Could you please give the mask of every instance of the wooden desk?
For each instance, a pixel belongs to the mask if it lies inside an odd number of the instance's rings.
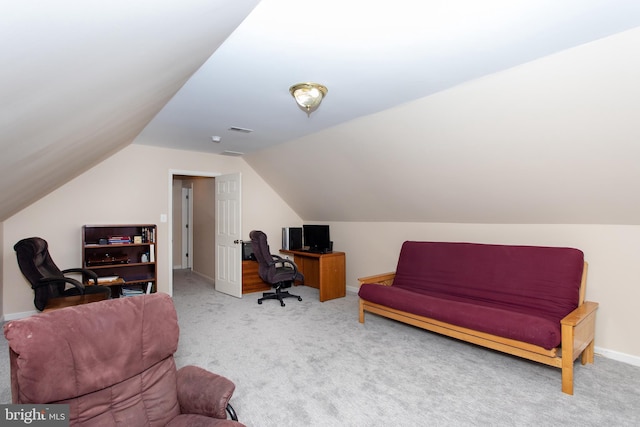
[[[251,260],[242,260],[242,294],[257,292],[263,292],[271,290],[271,286],[263,281],[258,274],[258,262]]]
[[[319,298],[321,302],[332,299],[343,297],[346,295],[346,279],[345,256],[345,252],[334,252],[323,254],[281,249],[281,253],[294,256],[294,261],[304,276],[304,284],[311,287],[318,288],[320,293]]]
[[[98,294],[86,294],[74,296],[61,297],[49,299],[45,308],[42,312],[47,312],[67,307],[79,305],[106,300],[105,294],[100,293]]]

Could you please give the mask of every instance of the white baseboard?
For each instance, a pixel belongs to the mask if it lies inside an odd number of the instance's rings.
[[[640,366],[640,356],[636,356],[596,346],[594,349],[594,352],[606,358],[618,361],[629,364],[635,366]],[[358,294],[359,287],[347,286],[346,289],[348,293]]]
[[[595,353],[604,357],[632,365],[640,367],[640,357],[596,346],[594,349]],[[2,321],[8,321],[15,320],[28,317],[39,312],[34,310],[35,311],[30,311],[7,314],[3,316]],[[352,293],[357,295],[359,288],[357,287],[347,286],[346,289],[348,293]],[[193,272],[204,278],[209,279],[213,283],[213,279],[201,274]]]
[[[192,270],[192,273],[196,274],[207,281],[213,284],[215,284],[215,279],[199,272],[194,270]]]
[[[32,311],[21,312],[15,313],[6,314],[3,316],[3,320],[6,321],[16,320],[32,316],[33,315],[39,313],[38,311],[34,310]]]
[[[632,365],[640,367],[640,357],[611,350],[596,346],[594,349],[594,352],[604,357],[622,362]]]

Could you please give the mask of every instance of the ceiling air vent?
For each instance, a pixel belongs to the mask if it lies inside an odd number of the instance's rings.
[[[229,129],[230,131],[234,131],[244,133],[250,133],[254,131],[252,129],[237,127],[230,127]]]
[[[245,153],[234,151],[232,151],[227,150],[220,153],[221,155],[232,156],[241,156]]]

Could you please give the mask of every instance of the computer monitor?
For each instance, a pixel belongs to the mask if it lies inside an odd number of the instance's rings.
[[[304,245],[307,246],[309,251],[324,253],[332,251],[332,245],[330,239],[329,225],[316,225],[304,224],[303,229]]]

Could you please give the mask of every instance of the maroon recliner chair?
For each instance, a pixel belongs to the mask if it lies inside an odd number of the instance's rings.
[[[23,404],[69,404],[70,425],[91,426],[241,426],[229,401],[236,386],[228,379],[194,366],[187,366],[177,370],[173,356],[177,348],[179,332],[176,312],[170,297],[165,294],[157,293],[146,295],[102,301],[92,304],[70,307],[9,322],[3,326],[10,350],[12,402]]]

